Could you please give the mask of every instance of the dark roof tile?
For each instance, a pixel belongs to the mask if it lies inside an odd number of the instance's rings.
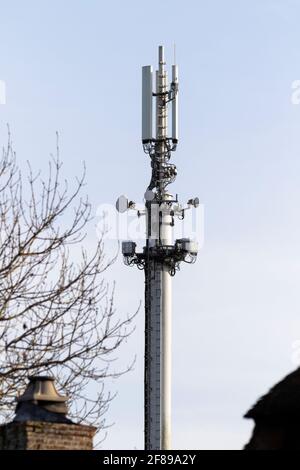
[[[275,418],[288,419],[297,417],[298,419],[300,416],[300,367],[297,370],[288,375],[271,389],[268,393],[258,400],[258,402],[245,414],[245,418],[251,418],[255,420],[263,418]]]

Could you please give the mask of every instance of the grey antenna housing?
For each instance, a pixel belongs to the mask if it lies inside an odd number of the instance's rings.
[[[117,199],[116,204],[116,208],[119,213],[123,213],[127,211],[129,206],[129,202],[127,197],[124,195],[122,195]]]
[[[153,201],[155,197],[155,195],[153,191],[148,189],[145,193],[144,195],[145,201]]]
[[[142,69],[142,139],[143,143],[149,143],[153,138],[153,100],[152,96],[153,90],[153,77],[152,66],[143,66]]]
[[[178,141],[178,66],[176,65],[172,65],[172,87],[173,91],[172,108],[172,137],[173,143],[177,143]]]

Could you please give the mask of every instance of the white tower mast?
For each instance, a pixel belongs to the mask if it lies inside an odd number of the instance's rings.
[[[156,89],[153,93],[153,74],[151,66],[144,66],[142,72],[142,138],[144,150],[151,158],[152,175],[150,183],[145,194],[145,212],[138,211],[138,216],[146,215],[146,245],[141,253],[135,252],[136,244],[130,241],[122,242],[122,251],[126,265],[136,265],[145,271],[145,429],[145,448],[149,450],[171,449],[171,325],[172,303],[172,279],[181,261],[193,263],[197,256],[197,243],[187,239],[173,240],[174,217],[184,218],[185,211],[193,206],[196,207],[200,204],[198,198],[190,199],[186,207],[182,207],[178,202],[167,190],[167,186],[175,180],[177,172],[175,165],[170,163],[171,152],[176,150],[178,139],[178,65],[172,65],[172,81],[169,89],[164,57],[164,48],[159,45],[159,64],[156,74]],[[135,204],[122,196],[117,200],[117,208],[121,213],[128,209],[135,209]],[[171,101],[172,107],[172,125],[171,137],[168,136],[168,105]],[[153,138],[153,96],[156,101],[156,132]]]

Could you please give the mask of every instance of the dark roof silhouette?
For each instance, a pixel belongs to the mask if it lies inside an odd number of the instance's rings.
[[[296,370],[288,375],[271,389],[267,394],[260,398],[256,404],[245,414],[245,418],[251,418],[255,420],[268,419],[281,419],[285,420],[290,419],[299,419],[300,415],[300,367]]]

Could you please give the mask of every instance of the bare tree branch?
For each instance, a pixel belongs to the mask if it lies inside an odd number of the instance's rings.
[[[82,246],[87,225],[91,219],[91,207],[87,198],[81,196],[85,180],[85,169],[81,178],[77,179],[75,187],[71,192],[66,181],[61,181],[61,165],[58,146],[56,155],[49,163],[48,179],[43,180],[40,173],[35,174],[28,163],[27,180],[22,175],[17,165],[9,134],[7,147],[3,150],[0,162],[0,356],[0,398],[2,419],[6,419],[14,407],[14,400],[18,392],[24,387],[29,374],[48,373],[55,375],[59,385],[71,398],[73,417],[104,427],[104,415],[113,397],[103,391],[105,379],[112,376],[116,377],[127,370],[116,372],[111,370],[111,362],[117,349],[131,333],[133,315],[125,319],[118,319],[114,306],[114,286],[110,287],[105,281],[104,273],[115,259],[105,261],[102,238],[90,256]],[[82,247],[77,262],[74,261],[74,250],[77,246]],[[98,391],[93,394],[87,392],[92,388]]]

